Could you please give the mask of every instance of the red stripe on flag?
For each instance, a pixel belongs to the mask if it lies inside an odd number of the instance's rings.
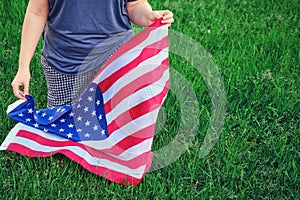
[[[144,175],[139,179],[131,176],[127,174],[118,172],[107,168],[94,165],[90,165],[87,161],[76,154],[69,150],[60,150],[52,152],[41,152],[33,150],[25,146],[19,144],[13,143],[11,143],[7,148],[6,150],[13,151],[25,156],[32,157],[48,157],[53,155],[57,153],[61,153],[63,154],[89,171],[93,173],[103,177],[109,180],[120,184],[127,185],[136,185],[140,183],[143,177],[148,170],[149,172],[150,166],[146,166],[146,169]]]
[[[136,145],[137,145],[145,140],[153,137],[155,129],[155,124],[153,124],[140,130],[131,135],[129,135],[123,139],[119,142],[114,145],[114,148],[107,149],[103,149],[102,151],[108,153],[112,153],[116,155],[119,155],[128,149]]]
[[[168,37],[166,37],[161,40],[154,43],[144,48],[139,55],[139,56],[129,63],[102,81],[98,84],[101,89],[102,92],[104,93],[108,90],[110,86],[123,76],[133,69],[137,67],[139,64],[148,59],[156,55],[165,48],[168,47]]]
[[[167,59],[163,61],[161,65],[160,65],[155,69],[141,76],[122,88],[122,89],[115,94],[113,96],[110,100],[105,103],[104,108],[105,112],[108,113],[117,105],[129,95],[127,94],[132,94],[136,91],[153,83],[160,79],[165,71],[166,70],[168,69],[168,65],[164,63],[168,62],[168,59]]]
[[[169,81],[167,81],[166,86],[163,90],[162,92],[155,96],[129,109],[118,116],[109,124],[108,123],[107,129],[109,134],[113,133],[115,131],[131,121],[132,121],[144,115],[161,106],[161,101],[168,91]]]

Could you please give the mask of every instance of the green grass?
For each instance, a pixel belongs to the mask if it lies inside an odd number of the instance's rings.
[[[192,146],[177,161],[162,169],[148,173],[140,185],[133,187],[127,187],[115,184],[84,170],[78,165],[63,156],[57,155],[50,158],[28,158],[12,152],[0,152],[0,199],[300,199],[300,158],[299,115],[300,108],[299,93],[299,55],[300,43],[299,38],[300,18],[299,14],[300,6],[297,0],[281,1],[241,1],[237,0],[223,1],[214,1],[169,0],[165,1],[150,1],[154,9],[169,9],[175,13],[175,21],[171,29],[184,34],[201,44],[211,55],[223,78],[226,93],[227,105],[226,120],[221,136],[213,150],[205,158],[200,158],[200,147],[209,125],[210,111],[210,98],[205,83],[192,66],[177,55],[170,54],[170,66],[184,76],[191,84],[197,96],[200,114],[200,127]],[[0,71],[1,86],[0,135],[1,143],[15,123],[6,116],[5,111],[8,105],[15,101],[10,85],[17,69],[21,28],[27,1],[1,1],[0,6]],[[172,140],[178,126],[177,118],[179,106],[175,96],[170,93],[164,106],[168,114],[166,125],[154,138],[153,150],[157,150]],[[41,43],[31,64],[32,77],[31,84],[31,93],[36,99],[39,108],[45,107],[46,87],[40,64]]]

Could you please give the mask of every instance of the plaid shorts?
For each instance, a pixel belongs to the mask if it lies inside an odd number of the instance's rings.
[[[84,73],[73,75],[68,75],[59,73],[52,68],[48,63],[46,59],[42,55],[42,65],[48,89],[47,100],[47,107],[54,107],[64,105],[70,105],[77,101],[81,94],[88,85],[91,80],[101,67],[100,66],[90,71]]]

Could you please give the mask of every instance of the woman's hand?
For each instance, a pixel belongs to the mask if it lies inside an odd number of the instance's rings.
[[[157,19],[162,18],[162,19],[161,23],[163,24],[167,24],[169,28],[174,21],[173,17],[173,13],[171,11],[167,10],[156,10],[158,11],[153,11],[148,14],[148,19],[150,22],[150,24],[157,20]]]
[[[14,94],[17,98],[24,100],[26,100],[26,97],[25,99],[24,94],[29,94],[29,84],[31,75],[30,74],[29,68],[24,68],[26,69],[19,68],[19,69],[14,79],[11,84]]]
[[[135,24],[139,26],[148,26],[158,19],[162,18],[162,19],[161,23],[166,24],[170,27],[171,25],[174,21],[172,12],[168,10],[163,10],[153,11],[150,5],[147,0],[137,0],[139,1],[134,1],[126,3],[126,7],[130,20]]]

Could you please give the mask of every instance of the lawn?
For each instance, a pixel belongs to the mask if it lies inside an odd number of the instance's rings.
[[[28,158],[12,152],[0,151],[0,199],[215,199],[300,199],[300,129],[299,125],[300,105],[299,87],[300,79],[299,52],[300,4],[297,0],[277,1],[261,1],[257,0],[247,1],[232,0],[224,1],[206,1],[176,0],[150,1],[154,9],[168,9],[174,12],[175,22],[170,29],[170,58],[171,82],[181,84],[174,75],[179,74],[185,81],[185,85],[190,86],[197,102],[192,106],[197,106],[191,116],[197,116],[196,120],[182,119],[184,111],[179,91],[172,89],[165,102],[160,117],[159,126],[153,142],[153,151],[157,152],[172,141],[180,129],[180,123],[186,123],[183,136],[189,137],[193,131],[194,136],[185,151],[180,153],[175,161],[167,163],[164,167],[159,169],[155,160],[154,167],[137,187],[128,187],[110,182],[87,171],[60,154],[49,158]],[[28,0],[0,1],[0,47],[0,77],[1,81],[0,142],[3,142],[6,136],[15,123],[6,116],[6,107],[15,101],[10,84],[17,70],[22,21]],[[46,104],[46,87],[40,63],[40,52],[43,44],[40,42],[31,64],[31,94],[35,97],[38,108],[44,108]],[[205,136],[213,129],[212,122],[218,125],[217,130],[222,130],[219,135],[215,135],[210,141],[211,150],[203,154],[203,143]],[[204,56],[200,73],[196,65],[200,61],[194,58],[201,54],[190,47],[199,47]],[[171,149],[162,159],[175,156]],[[183,34],[184,39],[176,41],[177,35]],[[178,44],[187,39],[192,43]],[[175,52],[186,52],[183,57]],[[187,91],[186,87],[181,87],[181,91]]]

